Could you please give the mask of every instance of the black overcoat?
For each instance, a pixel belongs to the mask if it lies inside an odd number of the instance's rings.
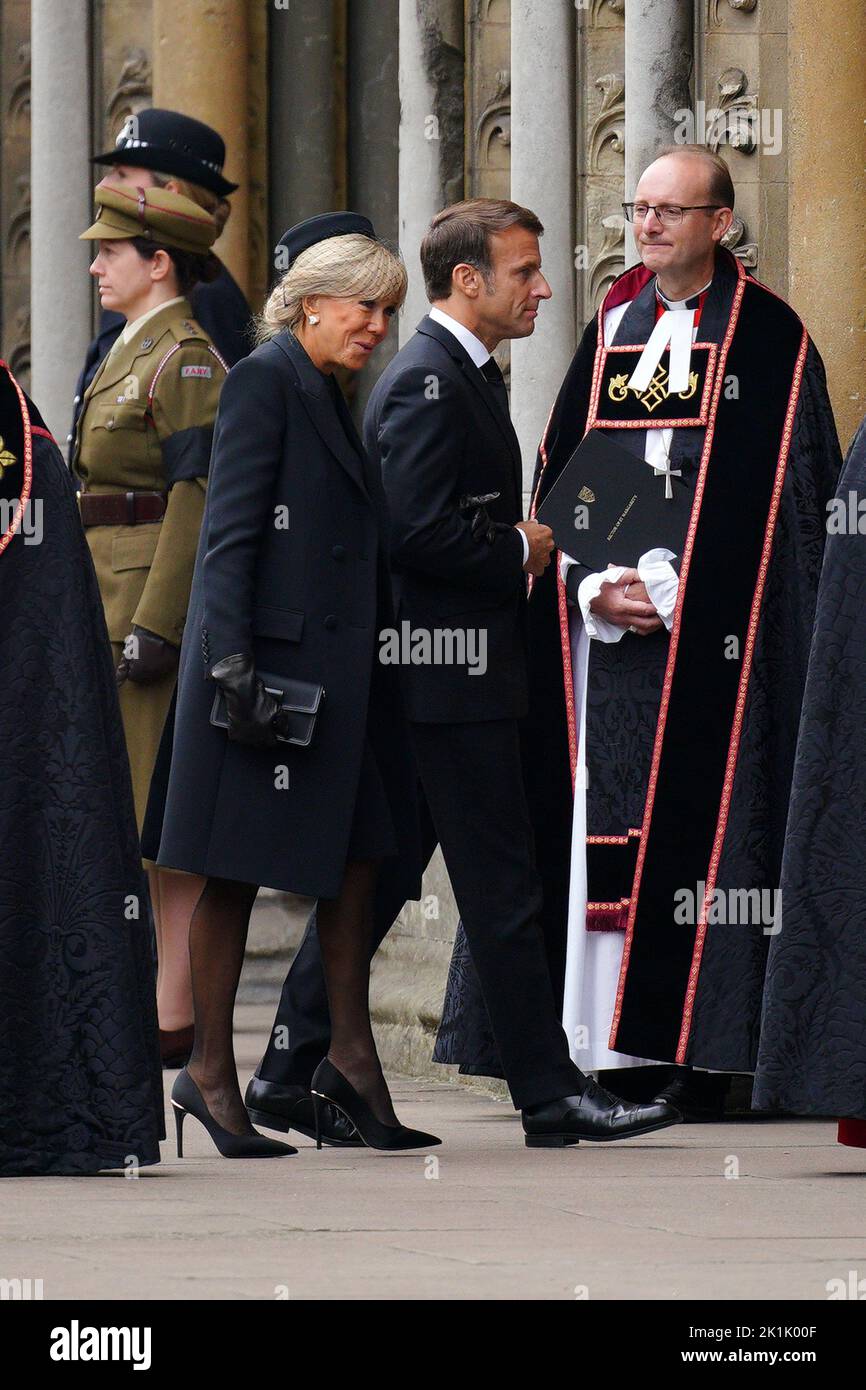
[[[509,418],[465,348],[447,328],[427,316],[420,322],[416,333],[385,369],[370,396],[364,420],[364,437],[369,455],[379,466],[390,512],[390,552],[397,617],[402,633],[472,631],[485,657],[474,671],[466,662],[403,663],[402,670],[409,719],[421,722],[446,723],[521,718],[527,709],[526,634],[526,576],[523,569],[523,543],[514,525],[522,519],[522,476],[519,444]],[[464,497],[493,494],[487,513],[499,525],[491,544],[477,541],[459,505]]]
[[[209,488],[183,646],[175,714],[167,725],[142,841],[162,865],[318,897],[336,897],[342,883],[366,735],[372,744],[395,825],[408,898],[420,894],[414,782],[396,670],[378,661],[378,631],[393,622],[385,559],[387,516],[382,488],[344,411],[338,409],[336,382],[318,370],[294,336],[285,330],[233,367],[223,388],[214,439]],[[209,721],[215,688],[206,671],[227,655],[251,652],[261,672],[323,684],[325,694],[310,747],[253,748],[233,742]]]

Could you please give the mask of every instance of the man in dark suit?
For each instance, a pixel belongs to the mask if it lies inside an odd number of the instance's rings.
[[[518,442],[509,418],[506,386],[491,353],[503,339],[531,335],[541,301],[552,293],[541,272],[539,241],[543,228],[533,213],[512,203],[477,198],[447,209],[434,218],[420,252],[431,311],[373,388],[365,419],[365,445],[381,467],[391,515],[391,555],[404,686],[427,825],[427,851],[440,844],[482,988],[514,1105],[522,1110],[527,1145],[552,1146],[645,1133],[676,1122],[679,1113],[667,1105],[629,1106],[602,1090],[573,1064],[557,1012],[538,916],[541,894],[521,770],[518,721],[527,713],[525,624],[526,574],[542,575],[554,548],[550,530],[522,519],[522,471]],[[272,1042],[247,1092],[247,1102],[261,1122],[266,1114],[289,1121],[295,1093],[307,1083],[306,1069],[327,1042],[316,994],[315,941],[312,924],[285,986],[277,1021],[289,1027],[289,1050]],[[383,879],[377,903],[377,936],[383,937],[400,907]],[[382,640],[380,660],[392,649]]]
[[[148,108],[128,118],[117,137],[114,149],[91,158],[92,165],[109,165],[112,182],[147,187],[157,184],[192,197],[215,216],[221,231],[229,213],[228,196],[239,186],[224,178],[222,170],[226,155],[224,142],[215,130],[190,116],[159,108]],[[250,331],[251,311],[244,295],[224,263],[216,279],[196,284],[189,297],[195,320],[204,329],[230,367],[248,353],[253,345]],[[72,427],[67,439],[70,460],[84,394],[126,323],[122,315],[103,309],[96,338],[89,344],[74,396]]]

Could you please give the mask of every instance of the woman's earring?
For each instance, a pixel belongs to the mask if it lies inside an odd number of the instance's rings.
[[[319,320],[319,316],[312,314],[308,316],[310,324],[318,324]]]

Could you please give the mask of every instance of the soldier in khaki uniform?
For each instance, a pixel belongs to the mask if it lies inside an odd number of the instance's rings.
[[[202,515],[213,428],[221,385],[228,369],[214,345],[192,316],[187,294],[197,281],[208,278],[218,263],[209,252],[217,231],[213,217],[189,199],[160,187],[134,188],[104,182],[96,188],[97,220],[81,236],[100,242],[90,271],[98,280],[103,307],[122,312],[128,322],[85,393],[71,460],[80,484],[81,515],[96,570],[116,665],[138,824],[141,829],[157,752],[174,687]],[[171,998],[170,1018],[159,1017],[165,1033],[184,1033],[192,1015],[187,948],[188,921],[201,886],[198,879],[148,867],[160,958],[160,994]]]

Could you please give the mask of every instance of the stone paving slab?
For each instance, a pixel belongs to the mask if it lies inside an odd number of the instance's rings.
[[[186,1159],[174,1158],[173,1136],[163,1148],[164,1163],[131,1180],[119,1175],[74,1179],[6,1179],[3,1184],[1,1277],[42,1278],[45,1298],[256,1300],[295,1299],[785,1299],[826,1300],[828,1279],[866,1274],[866,1154],[836,1145],[834,1124],[826,1121],[766,1120],[677,1128],[626,1143],[541,1151],[524,1148],[519,1120],[507,1104],[454,1085],[398,1079],[392,1083],[398,1112],[407,1123],[439,1133],[446,1142],[428,1155],[322,1150],[298,1135],[299,1155],[288,1159],[229,1162],[220,1158],[194,1118],[185,1122]],[[244,1083],[262,1050],[265,1010],[242,1009],[237,1042]]]

